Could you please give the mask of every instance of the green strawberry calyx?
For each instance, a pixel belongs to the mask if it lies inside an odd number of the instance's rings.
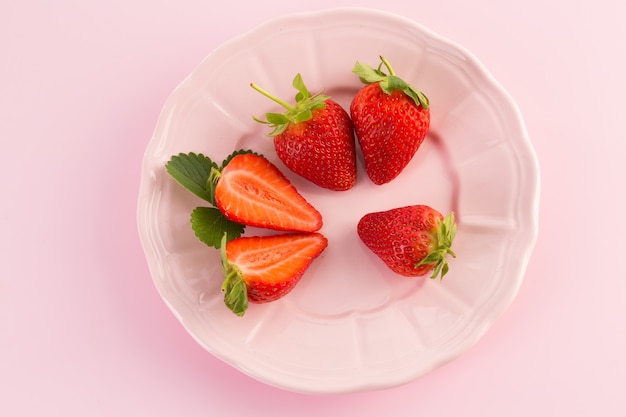
[[[253,83],[250,84],[251,87],[273,101],[284,107],[286,111],[284,113],[266,112],[266,120],[262,120],[254,116],[253,119],[258,122],[269,125],[273,129],[267,136],[275,136],[283,132],[290,123],[298,123],[307,121],[311,119],[313,110],[321,109],[326,106],[326,102],[330,97],[320,93],[312,95],[304,83],[301,74],[298,73],[293,80],[292,85],[298,92],[295,97],[296,102],[295,105],[291,105],[275,96]]]
[[[225,233],[222,239],[220,251],[221,255],[222,269],[224,275],[224,279],[222,283],[221,290],[224,294],[224,303],[230,310],[238,316],[243,316],[248,307],[248,303],[247,288],[243,279],[243,275],[239,267],[228,260],[226,250],[226,245],[228,238]]]
[[[455,220],[454,213],[450,213],[441,221],[436,231],[437,235],[436,248],[432,251],[423,259],[414,266],[416,267],[427,264],[434,264],[433,273],[430,278],[434,280],[438,275],[442,280],[449,270],[447,255],[451,255],[455,259],[456,255],[451,249],[452,243],[456,234],[457,228]]]
[[[386,94],[390,94],[396,90],[402,91],[414,101],[419,106],[425,109],[429,109],[429,100],[426,95],[397,76],[395,74],[390,64],[384,57],[380,56],[381,62],[377,68],[358,62],[355,65],[352,72],[357,75],[364,84],[380,83],[380,87]],[[382,69],[384,64],[389,74],[385,73]]]

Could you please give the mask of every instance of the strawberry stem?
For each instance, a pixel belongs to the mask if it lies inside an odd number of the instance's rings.
[[[381,60],[382,64],[383,63],[387,69],[389,73],[389,76],[394,76],[395,74],[395,73],[392,68],[388,61],[382,56],[379,56]]]
[[[286,110],[291,111],[295,109],[294,106],[292,106],[286,102],[268,92],[262,88],[253,83],[250,83],[250,86],[254,89],[259,92],[263,95],[268,98],[285,108]]]

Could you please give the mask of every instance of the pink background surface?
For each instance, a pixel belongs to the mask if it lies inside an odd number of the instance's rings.
[[[317,1],[313,4],[282,1],[212,3],[198,0],[81,2],[30,0],[0,3],[0,191],[0,416],[101,416],[126,415],[167,416],[369,416],[394,415],[461,416],[625,416],[624,381],[626,377],[626,274],[622,238],[625,233],[623,114],[626,89],[624,1],[600,0],[592,3],[532,0],[515,3],[477,1]],[[384,391],[319,397],[287,392],[259,383],[208,354],[189,336],[156,293],[137,234],[136,208],[141,160],[161,108],[169,93],[206,55],[223,42],[279,14],[352,5],[379,8],[406,16],[465,47],[479,58],[518,103],[538,155],[542,179],[539,238],[517,299],[473,349],[458,359],[414,382]]]

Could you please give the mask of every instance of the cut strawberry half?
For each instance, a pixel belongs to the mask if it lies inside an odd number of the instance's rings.
[[[224,293],[224,303],[236,314],[242,317],[248,306],[248,301],[254,303],[265,303],[280,299],[292,290],[299,281],[314,259],[322,253],[328,244],[326,237],[319,233],[296,233],[270,236],[254,236],[237,238],[226,243],[225,238],[221,249],[222,259],[222,266],[225,278],[221,288]]]
[[[218,175],[215,191],[215,199],[217,207],[229,220],[247,225],[285,231],[312,232],[319,230],[322,226],[322,216],[296,189],[278,168],[264,157],[254,154],[240,154],[231,159]]]

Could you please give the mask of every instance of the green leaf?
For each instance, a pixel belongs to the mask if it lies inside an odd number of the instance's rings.
[[[451,254],[454,258],[456,256],[451,249],[452,244],[457,232],[457,225],[455,220],[455,216],[453,212],[451,212],[443,219],[439,233],[438,237],[440,244],[440,246],[446,249],[447,253]]]
[[[425,95],[420,91],[412,87],[407,85],[407,88],[403,89],[404,93],[408,95],[416,104],[421,105],[424,109],[428,109],[429,105],[429,101],[426,95]]]
[[[298,92],[296,95],[296,102],[300,102],[312,96],[303,81],[301,74],[298,73],[295,77],[292,83],[292,85]]]
[[[226,285],[223,287],[224,295],[224,304],[234,313],[240,317],[244,315],[248,307],[247,288],[242,279],[229,279],[225,281]]]
[[[227,219],[217,208],[209,207],[197,207],[192,211],[190,220],[192,228],[197,238],[202,242],[209,246],[219,249],[222,243],[222,238],[225,237],[227,241],[234,239],[241,236],[245,230],[245,226]]]
[[[387,77],[387,84],[389,89],[392,90],[403,90],[403,91],[409,88],[409,86],[405,81],[400,78],[396,76],[391,76]]]
[[[376,69],[368,65],[357,62],[352,70],[364,84],[372,84],[378,82],[381,88],[387,95],[397,90],[402,91],[414,101],[418,106],[420,105],[425,109],[429,109],[429,101],[426,95],[409,84],[401,78],[396,76],[390,64],[385,58],[381,56],[381,62]],[[383,65],[387,68],[389,75],[382,71]]]
[[[311,110],[317,110],[325,108],[326,104],[326,103],[324,100],[323,102],[315,104],[312,105]]]
[[[290,120],[285,114],[273,113],[266,113],[266,118],[268,123],[272,125],[289,124]]]
[[[368,65],[357,62],[353,68],[352,72],[358,76],[364,84],[370,84],[382,81],[386,78],[386,74],[379,70],[380,69],[375,69]]]
[[[411,91],[414,91],[416,94],[418,98],[419,103],[421,104],[424,109],[428,109],[429,107],[429,100],[427,96],[423,93],[422,92],[411,87]]]
[[[312,118],[312,111],[307,109],[295,115],[294,123],[298,123],[309,120]]]
[[[166,170],[172,178],[182,186],[197,196],[213,204],[214,204],[214,197],[207,189],[206,185],[211,173],[211,169],[216,169],[218,165],[202,154],[190,153],[187,154],[181,153],[172,157],[166,165]]]
[[[221,251],[222,268],[224,276],[224,280],[220,289],[224,292],[224,303],[231,311],[240,317],[244,315],[248,307],[248,303],[247,288],[243,279],[243,274],[239,268],[228,260],[226,252],[226,247],[227,235],[222,236]]]
[[[443,265],[441,273],[441,275],[440,279],[444,279],[442,278],[447,274],[449,270],[449,266],[448,262],[445,262]]]
[[[280,124],[275,126],[274,126],[272,131],[267,134],[268,136],[272,137],[276,136],[280,134],[286,130],[288,126],[288,124]]]

